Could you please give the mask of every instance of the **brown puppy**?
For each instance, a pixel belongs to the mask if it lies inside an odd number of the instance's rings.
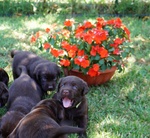
[[[8,99],[8,87],[9,77],[6,71],[2,68],[0,68],[0,107],[3,107],[6,103]]]
[[[7,109],[8,109],[7,113],[3,116],[2,116],[1,120],[0,131],[3,137],[4,138],[5,138],[11,133],[18,123],[20,119],[24,117],[27,113],[29,113],[33,106],[35,106],[42,98],[43,94],[40,88],[37,84],[27,73],[25,66],[20,66],[22,67],[19,67],[21,74],[17,79],[15,79],[9,89],[9,96],[7,104]]]
[[[13,58],[13,62],[12,66],[13,70],[13,76],[15,80],[19,75],[20,72],[19,71],[18,66],[22,65],[26,66],[28,73],[30,76],[30,77],[34,79],[45,92],[55,90],[57,80],[60,75],[60,68],[54,63],[44,59],[38,56],[37,55],[27,51],[22,51],[15,50],[11,51],[11,57]]]
[[[64,119],[64,109],[60,103],[59,102],[59,101],[52,99],[45,99],[40,102],[33,108],[31,112],[24,117],[18,124],[14,130],[8,137],[9,138],[26,138],[24,137],[33,138],[66,138],[66,136],[65,134],[81,132],[85,130],[80,128],[68,126],[60,126],[59,124],[62,119]]]
[[[6,86],[8,86],[9,78],[9,77],[6,71],[2,68],[0,68],[0,82],[2,82],[6,84]]]
[[[58,85],[58,89],[56,94],[52,97],[58,100],[62,103],[64,108],[65,108],[66,118],[65,124],[67,122],[69,122],[70,124],[70,122],[78,126],[78,127],[86,129],[88,120],[88,111],[87,100],[85,96],[85,94],[87,94],[89,89],[87,83],[81,79],[77,77],[73,76],[68,76],[61,79]],[[81,138],[81,137],[86,138],[87,136],[85,131],[84,133],[80,133],[79,136]]]

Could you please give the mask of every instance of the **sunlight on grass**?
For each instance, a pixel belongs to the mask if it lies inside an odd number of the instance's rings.
[[[0,30],[2,31],[6,29],[10,29],[11,27],[7,25],[0,25]]]

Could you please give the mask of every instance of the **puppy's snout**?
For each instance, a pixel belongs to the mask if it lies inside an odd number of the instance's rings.
[[[53,89],[53,86],[48,86],[49,89]]]
[[[62,92],[64,96],[68,96],[69,94],[69,90],[63,90],[63,92]]]
[[[48,91],[49,89],[50,91],[55,89],[55,87],[51,85],[49,85],[48,87]]]

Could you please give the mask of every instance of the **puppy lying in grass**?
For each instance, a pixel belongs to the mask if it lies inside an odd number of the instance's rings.
[[[8,137],[9,138],[26,138],[24,137],[33,138],[67,138],[67,136],[66,134],[83,132],[84,130],[84,129],[76,127],[66,126],[60,126],[59,124],[64,118],[64,109],[62,105],[61,105],[59,101],[52,99],[45,99],[38,103],[32,110],[32,111],[23,118],[20,121],[14,130]]]

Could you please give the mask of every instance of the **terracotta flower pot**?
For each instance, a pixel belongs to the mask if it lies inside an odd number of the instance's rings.
[[[86,81],[89,86],[97,86],[101,84],[103,84],[107,82],[111,79],[114,74],[116,70],[116,67],[112,67],[111,69],[108,69],[100,73],[98,76],[92,77],[88,75],[86,75],[78,71],[74,70],[69,70],[65,68],[64,71],[65,76],[73,75],[79,77],[85,81]]]

